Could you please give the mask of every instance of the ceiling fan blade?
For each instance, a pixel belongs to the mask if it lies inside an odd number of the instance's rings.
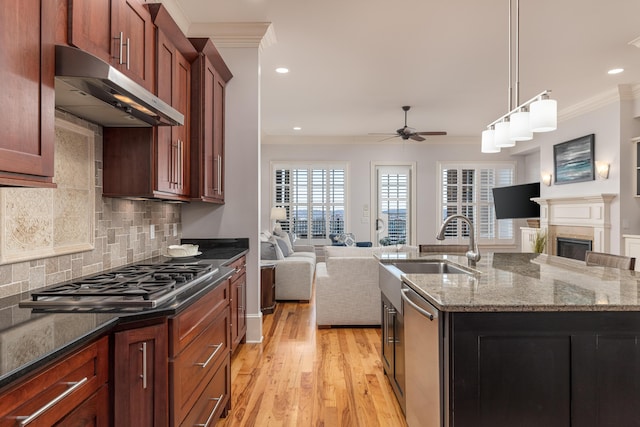
[[[391,136],[377,141],[380,142],[381,142],[389,140],[400,136],[398,135],[393,135],[395,136]]]
[[[443,131],[426,131],[422,132],[416,132],[416,134],[421,135],[429,135],[433,136],[438,135],[447,135],[447,132]]]
[[[409,137],[409,138],[416,141],[425,141],[425,138],[422,137],[416,134],[414,134]]]
[[[395,133],[368,133],[368,135],[377,136],[393,136],[397,136],[397,134]]]

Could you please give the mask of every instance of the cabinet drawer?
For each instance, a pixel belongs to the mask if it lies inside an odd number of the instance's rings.
[[[231,276],[231,280],[232,282],[236,280],[246,271],[246,258],[247,257],[243,256],[242,257],[235,261],[229,264],[228,263],[228,267],[233,268],[237,271]]]
[[[174,425],[178,424],[190,410],[222,361],[229,355],[230,350],[228,325],[229,321],[229,307],[220,312],[217,316],[200,335],[183,350],[171,363],[173,397],[172,406],[174,410]]]
[[[206,329],[211,321],[216,315],[216,313],[228,307],[229,301],[229,289],[228,280],[221,283],[182,313],[171,319],[169,323],[170,331],[169,335],[170,341],[170,356],[175,357],[194,339]]]
[[[108,376],[108,341],[105,337],[54,363],[43,371],[28,379],[5,390],[0,396],[0,426],[16,426],[16,418],[23,417],[29,417],[34,419],[28,426],[45,426],[52,425],[63,418],[95,392],[101,386],[107,382]]]
[[[209,382],[197,401],[180,426],[185,427],[191,427],[197,425],[213,426],[216,421],[228,407],[228,403],[230,398],[230,356],[226,353],[224,361],[216,371],[213,377]]]

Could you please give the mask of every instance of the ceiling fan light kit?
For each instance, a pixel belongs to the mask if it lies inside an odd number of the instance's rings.
[[[546,90],[520,105],[519,100],[519,0],[515,0],[516,9],[515,16],[515,83],[512,82],[512,51],[511,44],[514,33],[512,29],[512,4],[514,0],[509,0],[509,6],[509,91],[508,112],[488,125],[486,130],[482,132],[482,141],[481,152],[486,153],[494,153],[499,152],[501,148],[512,147],[519,141],[525,141],[533,139],[533,132],[548,132],[557,129],[557,102],[549,98],[550,90]],[[513,86],[515,86],[515,96],[512,96]],[[488,140],[493,136],[493,144]],[[513,108],[514,103],[518,106]]]

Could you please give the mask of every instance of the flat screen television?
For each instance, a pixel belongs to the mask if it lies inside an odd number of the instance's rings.
[[[530,200],[531,198],[540,197],[540,182],[532,183],[502,187],[497,187],[492,189],[496,216],[496,219],[531,218],[540,218],[540,204]]]

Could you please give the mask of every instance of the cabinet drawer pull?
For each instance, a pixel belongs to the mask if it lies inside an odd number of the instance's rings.
[[[126,47],[127,47],[126,62],[126,67],[128,71],[130,68],[130,40],[131,39],[127,38]]]
[[[217,185],[217,192],[220,196],[222,193],[222,173],[221,166],[222,158],[219,154],[217,157],[218,170],[217,171],[218,178]]]
[[[18,424],[21,426],[25,426],[33,421],[45,412],[68,396],[81,386],[89,380],[85,377],[79,381],[75,382],[68,382],[63,384],[72,385],[72,386],[50,401],[36,411],[32,414],[28,416],[18,416],[17,419],[22,421]]]
[[[205,362],[203,362],[193,363],[198,366],[199,366],[204,369],[210,362],[212,360],[223,345],[223,343],[221,343],[217,345],[209,345],[208,347],[212,348],[216,348],[215,349]]]
[[[118,60],[119,65],[123,65],[123,59],[122,61],[123,55],[123,32],[120,32],[118,37],[114,37],[115,40],[118,40],[119,44],[119,54],[116,58],[114,55],[114,58]]]
[[[147,343],[143,341],[141,349],[139,349],[142,353],[142,373],[140,376],[141,380],[142,378],[143,385],[143,389],[147,389]]]
[[[217,401],[213,409],[209,415],[205,423],[194,424],[194,427],[208,427],[210,424],[214,415],[216,412],[220,403],[222,402],[224,395],[225,394],[221,394],[218,398],[209,398],[209,400]]]

